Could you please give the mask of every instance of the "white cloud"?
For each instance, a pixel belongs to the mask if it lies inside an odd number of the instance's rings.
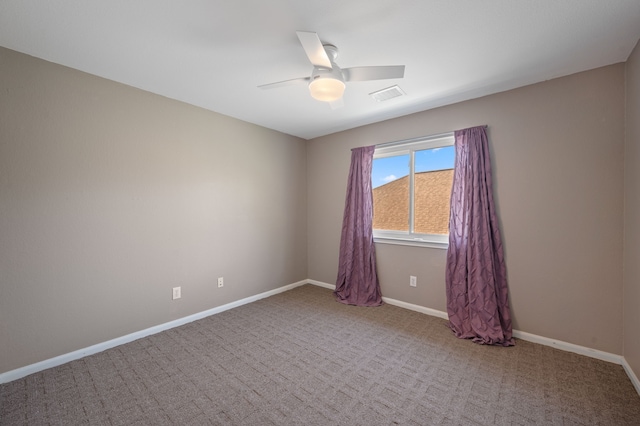
[[[390,182],[397,179],[397,177],[395,175],[391,174],[391,175],[384,177],[382,180],[386,183]]]

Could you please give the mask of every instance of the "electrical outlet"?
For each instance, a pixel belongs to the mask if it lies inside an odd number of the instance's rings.
[[[217,281],[218,287],[219,288],[223,287],[224,285],[224,279],[223,277],[219,277]]]
[[[175,287],[171,290],[173,290],[172,295],[172,300],[180,299],[181,297],[181,287]]]
[[[410,276],[410,286],[412,287],[416,287],[417,285],[417,277],[415,276]]]

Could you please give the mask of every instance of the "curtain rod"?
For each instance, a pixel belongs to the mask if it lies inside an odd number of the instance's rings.
[[[447,132],[436,134],[430,135],[413,138],[377,144],[374,146],[377,148],[392,146],[398,144],[406,144],[419,141],[432,139],[436,139],[452,135],[454,134],[454,130],[449,132]],[[488,124],[483,126],[471,126],[474,127],[481,127],[488,128]]]

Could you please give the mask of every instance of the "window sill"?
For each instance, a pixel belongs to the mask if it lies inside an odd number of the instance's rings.
[[[431,248],[442,249],[447,250],[449,245],[448,242],[435,241],[431,241],[423,239],[415,238],[417,239],[396,238],[388,237],[374,237],[374,243],[390,244]]]

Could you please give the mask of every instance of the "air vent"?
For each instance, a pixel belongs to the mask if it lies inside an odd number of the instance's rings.
[[[399,86],[395,85],[369,94],[378,102],[382,102],[394,98],[405,95],[405,94]]]

